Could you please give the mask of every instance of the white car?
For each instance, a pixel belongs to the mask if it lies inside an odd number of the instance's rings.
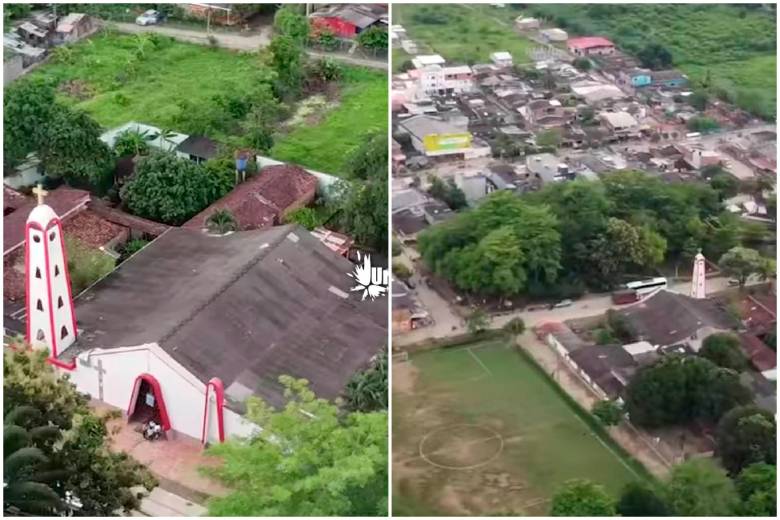
[[[158,11],[154,10],[147,10],[136,18],[135,23],[142,26],[153,25],[160,23],[162,20],[162,15]]]
[[[553,308],[561,308],[568,307],[573,305],[573,301],[570,299],[565,299],[561,301],[555,304],[554,304]]]

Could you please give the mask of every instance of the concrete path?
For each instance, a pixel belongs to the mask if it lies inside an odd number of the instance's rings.
[[[201,505],[159,487],[153,489],[151,493],[142,499],[139,509],[131,513],[131,516],[162,517],[188,517],[203,516],[207,513],[207,509]]]
[[[271,42],[272,28],[264,27],[256,31],[245,33],[216,32],[212,34],[220,47],[247,52],[254,52],[267,45]],[[211,45],[206,31],[176,28],[163,25],[141,26],[131,23],[124,23],[114,22],[113,24],[121,32],[137,34],[152,32],[169,36],[177,40],[202,45]],[[337,53],[329,53],[307,50],[308,55],[317,58],[327,57],[347,64],[383,70],[387,70],[388,65],[387,61],[366,59]]]

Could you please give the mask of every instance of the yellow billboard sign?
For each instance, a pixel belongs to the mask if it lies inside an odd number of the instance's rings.
[[[423,143],[426,152],[434,152],[463,149],[471,147],[472,134],[465,132],[463,133],[431,134],[424,136]]]

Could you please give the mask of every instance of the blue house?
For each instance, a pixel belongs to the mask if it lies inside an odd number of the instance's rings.
[[[650,70],[638,68],[634,68],[626,71],[622,71],[620,74],[620,79],[623,84],[633,86],[631,87],[638,88],[651,85],[653,81]]]
[[[669,88],[681,88],[688,85],[688,77],[676,70],[666,70],[664,71],[656,71],[652,72],[652,85]]]

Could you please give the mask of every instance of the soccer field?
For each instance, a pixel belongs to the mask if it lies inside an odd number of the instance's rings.
[[[615,495],[627,482],[648,478],[640,465],[621,454],[608,437],[599,435],[582,417],[583,412],[565,400],[549,378],[533,363],[504,340],[477,343],[412,355],[409,361],[393,364],[393,447],[394,513],[402,515],[429,514],[498,514],[547,515],[551,496],[560,485],[571,478],[586,478],[602,485]]]

